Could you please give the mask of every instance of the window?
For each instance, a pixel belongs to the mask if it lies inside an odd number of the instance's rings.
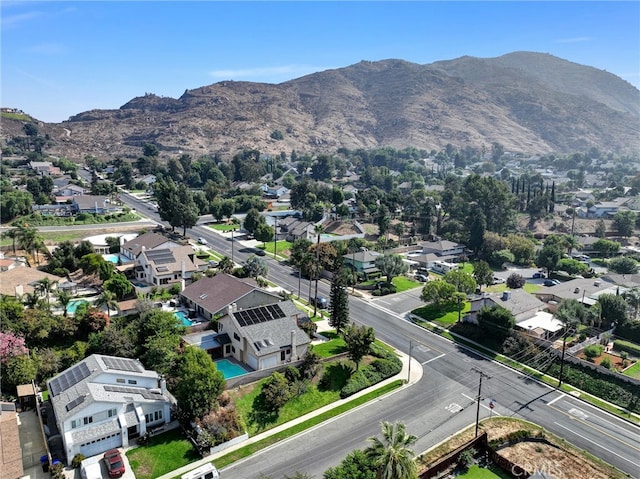
[[[161,420],[163,415],[162,410],[158,410],[160,411],[155,411],[154,416],[156,421],[159,420]]]
[[[81,423],[81,421],[79,420],[72,420],[71,425],[71,427],[72,429],[80,427]]]
[[[117,383],[121,383],[123,384],[125,383],[125,379],[121,378],[117,378],[116,381]]]
[[[93,420],[92,416],[88,416],[83,418],[84,425],[87,425],[93,422]]]
[[[117,409],[115,408],[108,410],[108,417],[113,417],[117,415]]]
[[[240,341],[240,339],[239,335],[235,332],[234,331],[234,335],[233,335],[235,340],[238,341]]]
[[[133,384],[133,385],[137,384],[137,380],[135,380],[129,379],[128,382],[128,384]]]
[[[285,352],[283,349],[281,352],[280,360],[283,361],[286,359]]]

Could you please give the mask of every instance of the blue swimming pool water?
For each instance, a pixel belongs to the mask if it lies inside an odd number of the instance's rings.
[[[217,367],[223,374],[226,380],[227,379],[247,374],[247,371],[239,365],[236,364],[226,359],[221,359],[215,361]]]
[[[182,311],[174,311],[174,316],[180,320],[184,326],[190,326],[194,323],[188,318],[187,314]]]
[[[104,254],[102,255],[104,259],[112,263],[116,264],[118,263],[119,255],[115,254]]]
[[[68,303],[68,304],[66,309],[68,314],[73,314],[75,313],[78,306],[83,303],[88,303],[88,301],[84,300],[73,300]]]

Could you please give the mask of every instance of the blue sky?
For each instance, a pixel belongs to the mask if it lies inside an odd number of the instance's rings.
[[[1,4],[1,105],[19,108],[43,121],[58,122],[89,109],[116,109],[134,97],[150,93],[177,98],[185,91],[225,80],[240,80],[277,83],[322,70],[345,67],[363,60],[373,61],[394,58],[422,64],[468,55],[483,58],[499,56],[514,51],[538,51],[614,73],[638,88],[640,84],[640,2],[588,2],[450,1],[428,2],[337,1],[307,2],[126,1],[40,2],[3,0]]]

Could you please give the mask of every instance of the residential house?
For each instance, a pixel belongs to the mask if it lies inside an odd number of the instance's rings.
[[[41,271],[35,268],[28,267],[25,263],[18,262],[14,268],[7,269],[6,271],[0,271],[0,294],[2,295],[18,297],[28,293],[32,293],[37,290],[36,286],[39,281],[45,278],[49,279],[53,283],[55,288],[55,283],[63,280],[63,278]]]
[[[59,167],[54,167],[52,163],[48,161],[39,162],[35,161],[29,161],[29,168],[35,171],[38,175],[42,176],[46,176],[61,175],[62,173]]]
[[[620,197],[610,201],[598,202],[590,206],[584,206],[577,209],[577,216],[584,218],[613,218],[618,211],[629,210],[628,203],[631,203],[631,198],[624,197]]]
[[[0,272],[3,272],[11,270],[17,267],[24,266],[26,266],[21,262],[16,259],[12,258],[8,258],[0,257]]]
[[[138,255],[144,250],[171,249],[180,246],[177,242],[171,240],[160,234],[151,232],[147,232],[134,238],[124,242],[121,247],[121,254],[131,260],[135,260]]]
[[[194,250],[190,245],[171,248],[144,250],[140,252],[135,261],[135,278],[140,282],[156,286],[169,285],[182,282],[189,284],[194,273],[206,271],[207,263],[197,258]]]
[[[308,318],[306,314],[296,308],[292,301],[284,301],[279,303],[241,310],[237,310],[231,305],[227,314],[219,319],[219,333],[228,335],[230,339],[229,350],[232,357],[248,366],[254,370],[262,370],[277,367],[303,358],[311,341],[307,334],[297,325]]]
[[[315,230],[315,224],[300,219],[294,216],[291,216],[278,221],[277,224],[277,232],[276,230],[277,239],[285,239],[288,241],[294,241],[297,239],[307,239],[313,241],[316,239]]]
[[[47,381],[47,387],[57,429],[62,441],[68,465],[77,453],[89,457],[102,453],[109,449],[130,446],[133,439],[146,433],[149,429],[168,423],[171,419],[171,406],[176,402],[166,390],[165,382],[157,372],[145,369],[138,360],[94,354],[90,356]]]
[[[77,185],[73,184],[69,184],[57,190],[56,196],[64,196],[69,197],[79,195],[84,195],[87,191],[86,189]]]
[[[465,245],[447,240],[436,240],[438,241],[433,241],[418,243],[422,248],[422,252],[425,254],[434,254],[443,260],[456,258],[464,253],[465,249]]]
[[[106,196],[86,195],[77,195],[72,198],[74,208],[77,213],[82,213],[103,214],[119,212],[123,209],[120,206],[110,203],[110,201]]]
[[[235,304],[238,309],[245,309],[263,305],[278,303],[282,300],[279,295],[263,290],[233,276],[222,273],[211,278],[204,277],[186,287],[180,294],[181,302],[189,308],[195,310],[196,314],[210,320],[227,312],[228,305]]]
[[[289,189],[283,186],[270,186],[266,184],[263,184],[259,187],[262,191],[264,196],[268,198],[272,198],[276,199],[287,194],[289,191]]]
[[[11,402],[0,402],[0,479],[15,479],[24,477],[23,461],[19,430],[19,420],[15,403]]]
[[[59,204],[32,205],[32,211],[39,214],[43,216],[53,216],[68,217],[73,216],[76,212],[76,208],[71,204],[66,204],[63,203]],[[59,197],[56,197],[56,201],[58,201]]]
[[[588,307],[596,303],[598,296],[604,293],[611,294],[622,294],[628,289],[623,286],[619,286],[603,278],[584,279],[578,278],[553,286],[543,288],[535,293],[536,297],[547,304],[548,311],[556,312],[559,303],[565,299],[574,299]]]
[[[344,266],[349,267],[358,273],[365,274],[365,275],[379,272],[379,270],[375,264],[376,259],[381,256],[381,253],[367,250],[343,255],[343,262]]]

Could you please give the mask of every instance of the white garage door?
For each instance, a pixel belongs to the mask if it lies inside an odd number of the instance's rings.
[[[89,457],[100,454],[110,449],[120,447],[122,446],[122,442],[121,433],[119,432],[110,436],[81,445],[80,452],[82,454],[86,457]]]
[[[277,356],[273,355],[266,358],[262,361],[262,369],[266,369],[271,368],[277,366]]]

